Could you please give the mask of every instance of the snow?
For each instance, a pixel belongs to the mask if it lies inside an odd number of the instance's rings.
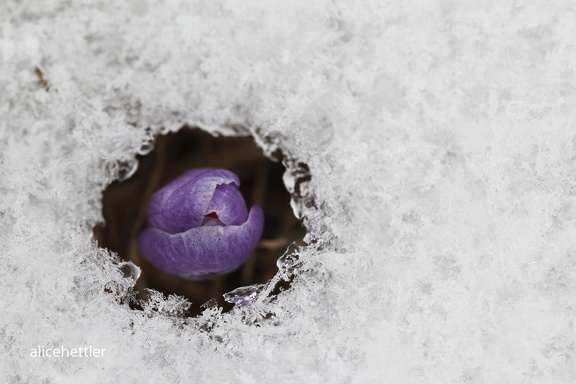
[[[224,382],[569,383],[576,374],[573,299],[576,293],[575,197],[576,133],[573,121],[576,9],[567,2],[548,3],[417,1],[291,1],[78,1],[51,0],[41,4],[7,0],[0,4],[0,298],[0,382]],[[312,245],[299,251],[300,264],[292,288],[272,298],[261,292],[256,301],[226,314],[210,305],[200,318],[181,318],[187,304],[180,297],[155,297],[143,311],[131,311],[125,303],[134,281],[121,272],[122,262],[95,244],[90,231],[101,218],[101,191],[127,168],[150,134],[177,130],[187,123],[214,133],[252,135],[270,155],[277,147],[290,156],[288,187],[300,161],[308,165],[312,178],[294,207],[305,216]],[[42,358],[29,356],[36,346],[106,348],[102,358]]]

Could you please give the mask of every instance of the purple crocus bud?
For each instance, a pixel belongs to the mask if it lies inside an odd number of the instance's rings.
[[[152,264],[170,274],[192,280],[206,279],[235,270],[246,260],[255,248],[263,232],[264,218],[262,209],[257,204],[248,212],[244,199],[238,189],[239,183],[238,175],[224,169],[202,168],[189,171],[172,181],[154,194],[148,207],[148,227],[139,235],[138,242],[142,254]]]

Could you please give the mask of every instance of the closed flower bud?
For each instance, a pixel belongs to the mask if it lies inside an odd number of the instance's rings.
[[[192,280],[202,280],[233,271],[246,261],[255,248],[262,234],[264,222],[263,210],[257,204],[248,212],[245,202],[238,188],[239,182],[238,176],[228,170],[209,168],[190,170],[165,186],[154,194],[148,207],[148,227],[139,235],[138,242],[141,252],[145,258],[155,266],[172,275]]]

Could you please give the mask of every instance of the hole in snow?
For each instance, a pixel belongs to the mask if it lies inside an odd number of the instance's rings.
[[[177,132],[158,136],[138,158],[137,169],[118,170],[119,180],[111,184],[103,193],[103,214],[106,225],[94,227],[94,234],[100,245],[118,253],[120,257],[140,267],[142,271],[136,283],[137,299],[149,300],[147,288],[156,290],[167,295],[174,294],[186,297],[193,304],[185,315],[194,316],[203,312],[202,304],[214,299],[225,311],[231,309],[236,301],[227,296],[228,302],[224,300],[223,294],[245,287],[266,283],[278,272],[278,261],[292,243],[304,245],[303,239],[306,233],[300,221],[294,215],[290,195],[282,179],[286,170],[281,162],[274,162],[264,156],[261,150],[251,137],[215,137],[201,130],[184,127]],[[265,226],[261,241],[248,260],[234,272],[206,281],[190,281],[171,276],[153,266],[141,256],[136,240],[138,235],[146,225],[146,208],[153,193],[189,169],[211,167],[228,169],[240,177],[240,190],[246,201],[248,208],[257,203],[263,208],[265,215]],[[218,218],[216,212],[206,214],[208,218]],[[136,301],[131,307],[139,309],[139,305]],[[295,197],[299,191],[292,191]]]

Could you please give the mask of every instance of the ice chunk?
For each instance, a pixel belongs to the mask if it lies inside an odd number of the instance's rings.
[[[245,306],[250,304],[257,299],[259,294],[265,286],[264,284],[256,284],[253,285],[242,287],[237,288],[225,294],[224,293],[224,298],[227,302],[235,304],[239,306]]]

